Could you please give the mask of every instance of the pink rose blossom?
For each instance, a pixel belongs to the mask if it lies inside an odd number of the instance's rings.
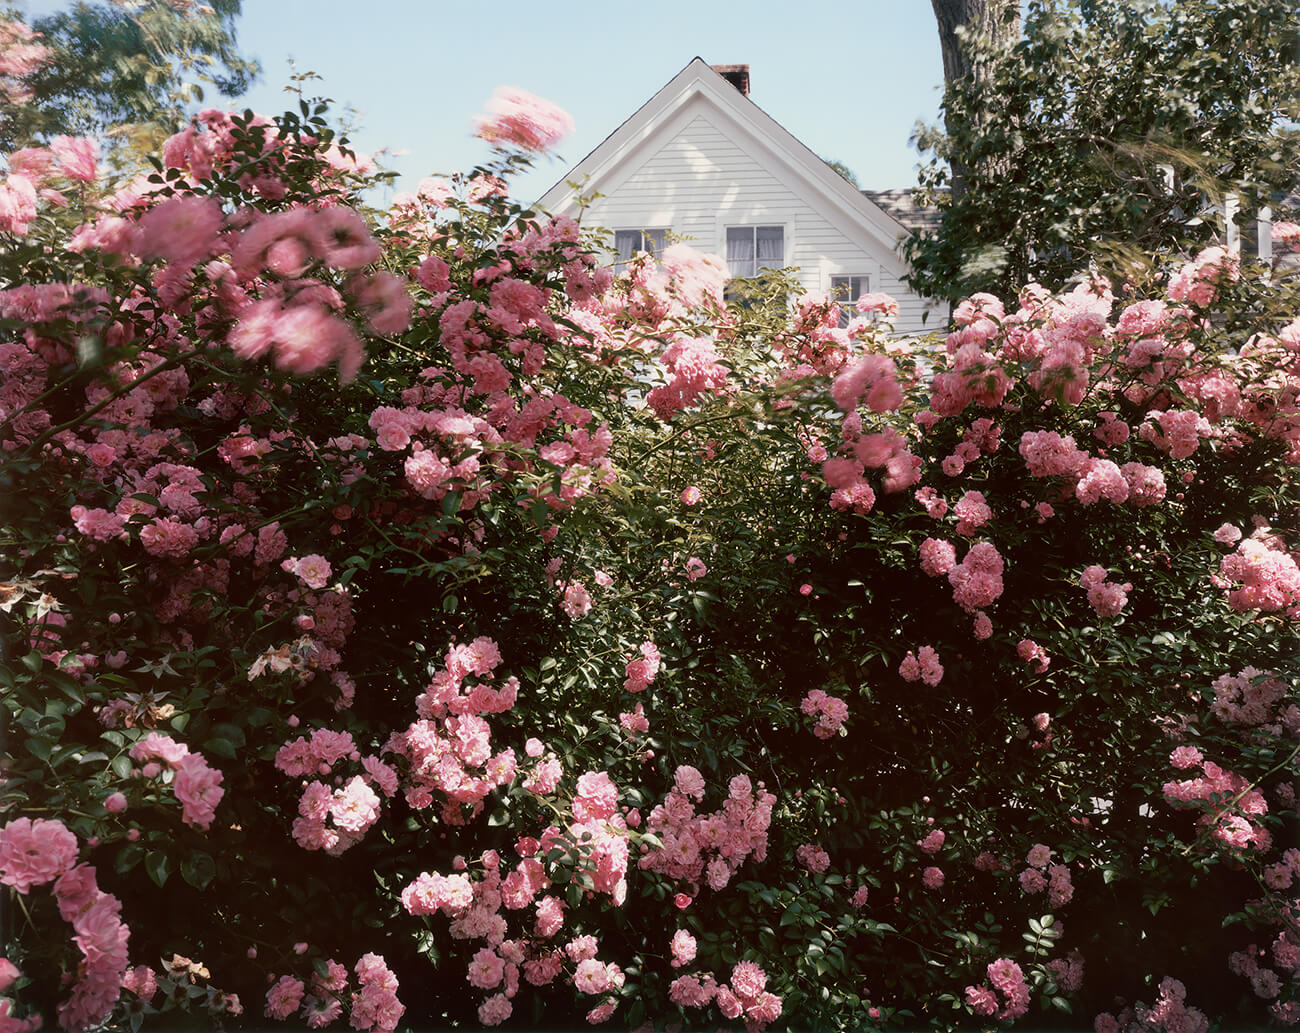
[[[679,791],[698,800],[702,800],[704,795],[705,781],[698,769],[688,765],[680,765],[674,773],[674,784]]]
[[[305,991],[305,983],[289,975],[284,975],[268,990],[264,1013],[266,1017],[283,1021],[293,1014],[301,1004]]]
[[[308,587],[318,590],[325,588],[328,583],[332,573],[331,565],[325,558],[317,554],[311,554],[301,558],[291,557],[283,561],[281,565],[282,569],[300,578]]]
[[[1050,848],[1043,844],[1036,844],[1030,850],[1026,858],[1027,863],[1036,868],[1044,868],[1049,864],[1052,852]]]
[[[673,956],[672,967],[680,967],[686,965],[693,961],[696,955],[697,946],[695,938],[688,932],[684,930],[678,930],[674,935],[671,942],[671,951]]]
[[[470,984],[481,989],[490,989],[496,987],[502,980],[505,969],[505,961],[489,947],[483,947],[475,954],[470,964],[467,977]]]
[[[747,961],[740,961],[733,968],[730,981],[732,991],[742,998],[757,998],[765,989],[767,981],[767,976],[763,969],[755,963]]]
[[[1242,531],[1234,525],[1229,523],[1224,523],[1214,532],[1213,537],[1215,541],[1229,546],[1234,545],[1242,538]]]
[[[58,161],[63,172],[68,178],[87,183],[94,182],[97,178],[97,163],[99,155],[99,144],[97,140],[87,137],[56,136],[49,144],[49,150]]]
[[[32,887],[48,883],[67,871],[75,864],[78,852],[77,837],[59,820],[17,818],[0,830],[0,883],[11,886],[23,895]]]
[[[495,1026],[500,1024],[512,1015],[513,1007],[511,1000],[499,992],[485,1000],[478,1008],[478,1018],[486,1026]]]
[[[572,116],[553,104],[517,87],[499,87],[488,102],[486,113],[477,118],[477,136],[495,145],[536,152],[549,150],[575,129]]]
[[[609,818],[614,814],[617,804],[618,791],[607,772],[588,771],[579,777],[573,805],[573,811],[575,819],[582,822],[589,821],[601,821]]]
[[[561,608],[570,618],[575,620],[580,618],[591,610],[593,603],[591,597],[584,586],[579,582],[575,581],[566,586],[563,593]]]
[[[924,839],[918,842],[918,848],[925,854],[935,854],[943,847],[946,837],[945,833],[941,830],[935,829],[928,834]]]
[[[1019,882],[1022,889],[1026,894],[1035,894],[1043,891],[1048,885],[1048,878],[1036,868],[1027,868],[1020,873]]]

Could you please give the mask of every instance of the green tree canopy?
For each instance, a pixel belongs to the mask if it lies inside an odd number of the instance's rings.
[[[915,142],[933,155],[922,182],[943,213],[942,227],[909,240],[910,285],[928,295],[953,299],[980,289],[1009,296],[1030,279],[1057,289],[1093,260],[1118,273],[1137,251],[1193,247],[1212,239],[1222,228],[1214,207],[1231,191],[1247,216],[1295,184],[1300,166],[1300,75],[1296,65],[1298,10],[1290,0],[1030,0],[1019,39],[998,43],[974,31],[962,37],[984,74],[950,79],[944,97],[944,126],[920,129]],[[953,168],[962,170],[964,190],[950,190]]]
[[[43,35],[42,43],[54,50],[54,59],[28,77],[33,103],[7,107],[0,114],[0,145],[9,150],[61,134],[101,134],[126,126],[152,128],[154,133],[171,132],[184,117],[187,103],[204,98],[200,81],[207,81],[227,97],[243,95],[259,71],[257,64],[242,56],[237,49],[235,24],[241,9],[241,0],[111,0],[107,2],[77,2],[65,10],[33,21],[32,28]]]

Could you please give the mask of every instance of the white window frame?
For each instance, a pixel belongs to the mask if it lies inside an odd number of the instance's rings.
[[[871,292],[871,275],[867,273],[836,273],[829,276],[830,287],[828,292],[833,300],[840,306],[841,311],[839,323],[839,328],[846,328],[856,312],[855,302],[861,297]],[[853,281],[858,281],[856,294],[854,292]],[[839,291],[840,286],[846,288],[844,292]]]
[[[729,273],[733,278],[757,276],[763,269],[780,269],[786,266],[787,235],[784,223],[746,223],[744,224],[731,224],[724,227],[723,241]],[[760,230],[768,234],[767,240],[771,240],[771,231],[780,232],[781,252],[779,261],[758,258]],[[741,259],[731,259],[732,250],[731,243],[734,238],[740,238],[742,231],[749,231],[750,253],[752,257]]]
[[[615,229],[614,234],[613,248],[618,263],[625,263],[635,254],[642,251],[649,252],[658,258],[667,246],[667,240],[671,231],[668,227],[660,228],[647,227],[634,229]],[[623,253],[624,249],[620,247],[620,236],[626,240],[630,237],[635,238],[627,241],[631,246],[627,254]]]

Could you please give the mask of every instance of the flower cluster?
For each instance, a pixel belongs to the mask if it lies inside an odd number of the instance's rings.
[[[0,21],[0,99],[7,105],[19,104],[31,99],[31,89],[22,81],[34,72],[50,62],[54,54],[53,50],[37,42],[42,37],[17,18]]]
[[[1047,889],[1050,903],[1053,908],[1060,908],[1073,898],[1073,889],[1069,868],[1063,864],[1050,864],[1051,850],[1044,845],[1038,843],[1028,852],[1027,861],[1029,866],[1020,873],[1018,880],[1023,892],[1028,895],[1035,894]]]
[[[800,707],[804,714],[815,719],[813,731],[818,738],[826,739],[831,737],[841,730],[848,715],[848,705],[844,700],[830,695],[819,689],[813,689],[802,699]]]
[[[155,777],[165,768],[171,770],[171,789],[182,804],[182,820],[187,824],[206,831],[214,820],[216,807],[224,796],[222,772],[209,766],[202,754],[190,752],[187,746],[159,733],[152,732],[133,745],[129,751],[131,758],[142,764],[140,773],[149,778]]]
[[[829,854],[822,848],[816,844],[810,844],[800,845],[795,852],[795,859],[812,873],[817,874],[824,872],[828,868],[830,861]]]
[[[68,999],[59,1006],[59,1022],[64,1029],[73,1032],[94,1027],[104,1022],[119,996],[128,968],[128,949],[129,929],[121,919],[121,901],[98,888],[95,869],[90,864],[81,864],[60,876],[53,888],[61,916],[73,925],[74,939],[83,956],[78,979]]]
[[[405,730],[390,735],[381,752],[397,757],[403,772],[401,779],[406,803],[416,809],[429,808],[440,796],[442,820],[462,825],[467,819],[462,809],[466,805],[477,815],[489,791],[513,783],[518,765],[512,748],[492,752],[490,726],[482,715],[503,713],[513,708],[518,696],[518,680],[512,677],[495,687],[487,679],[501,662],[500,651],[493,640],[483,635],[467,644],[449,647],[443,666],[417,700],[418,719]]]
[[[987,984],[965,987],[966,1002],[978,1016],[995,1016],[1002,1021],[1013,1021],[1027,1013],[1030,998],[1028,986],[1020,966],[1009,958],[1000,958],[988,964],[986,971],[992,989]]]
[[[1203,308],[1213,303],[1224,284],[1235,282],[1240,277],[1240,258],[1224,247],[1214,246],[1201,251],[1194,260],[1182,266],[1170,280],[1168,294],[1170,299]]]
[[[1149,1008],[1140,1002],[1131,1008],[1126,1008],[1118,1014],[1100,1013],[1094,1020],[1095,1033],[1127,1033],[1132,1030],[1156,1033],[1207,1033],[1209,1026],[1208,1018],[1200,1010],[1186,1006],[1186,988],[1180,981],[1171,977],[1161,980],[1156,1004]]]
[[[637,648],[641,655],[629,660],[625,667],[624,690],[634,693],[645,691],[654,680],[660,669],[662,656],[653,641],[647,640]]]
[[[359,1030],[372,1030],[376,1033],[393,1033],[406,1009],[397,996],[398,980],[382,956],[369,952],[360,958],[354,967],[360,985],[358,990],[352,993],[350,1021],[353,1028]]]
[[[1202,771],[1201,777],[1165,783],[1162,790],[1165,800],[1176,807],[1195,807],[1203,812],[1197,823],[1212,829],[1213,838],[1236,850],[1252,849],[1262,854],[1272,846],[1272,836],[1262,824],[1251,820],[1268,813],[1268,805],[1264,795],[1242,776],[1201,758],[1178,756],[1174,766],[1188,768],[1199,764]]]
[[[1252,991],[1258,998],[1275,1001],[1270,1009],[1280,1025],[1293,1025],[1297,1016],[1293,1001],[1279,1000],[1286,979],[1293,983],[1300,972],[1300,939],[1293,929],[1283,928],[1271,943],[1271,965],[1262,959],[1268,958],[1268,953],[1253,943],[1243,949],[1229,955],[1228,964],[1230,971],[1250,981]],[[1281,864],[1273,867],[1279,872],[1284,871],[1288,886],[1293,876],[1300,877],[1300,851],[1292,849],[1287,851]],[[1273,882],[1280,882],[1282,878],[1275,876]]]
[[[1042,646],[1030,639],[1023,639],[1017,645],[1017,654],[1024,662],[1036,664],[1037,673],[1042,674],[1046,672],[1050,664],[1050,658]]]
[[[733,776],[728,785],[728,796],[719,810],[708,814],[697,814],[695,804],[704,800],[705,781],[695,769],[683,765],[676,770],[675,784],[662,803],[653,808],[647,820],[647,831],[659,836],[662,846],[644,852],[637,863],[641,869],[660,873],[671,879],[706,884],[715,891],[722,890],[749,857],[760,862],[766,857],[774,796],[766,791],[761,782],[756,790],[746,775]]]
[[[967,612],[972,614],[992,605],[1003,593],[1004,560],[994,543],[981,541],[972,545],[961,562],[951,566],[946,573],[953,590],[953,600]]]
[[[1293,556],[1281,548],[1275,548],[1255,538],[1247,538],[1239,543],[1237,550],[1222,559],[1217,577],[1212,580],[1220,588],[1228,589],[1227,600],[1232,609],[1241,612],[1256,610],[1267,612],[1282,612],[1290,616],[1300,615],[1300,570]]]
[[[936,651],[931,646],[921,646],[917,652],[908,651],[897,671],[905,681],[921,681],[930,686],[937,686],[945,673]]]
[[[703,1008],[714,1002],[725,1019],[745,1018],[747,1029],[757,1033],[779,1018],[782,1010],[782,998],[766,991],[767,973],[754,962],[740,961],[733,968],[729,984],[720,984],[711,976],[704,977],[689,975],[680,976],[671,983],[668,999],[684,1007]]]
[[[1275,735],[1284,731],[1293,736],[1300,735],[1300,709],[1294,702],[1282,706],[1287,696],[1287,686],[1276,673],[1263,671],[1248,666],[1235,675],[1223,674],[1212,683],[1215,694],[1210,713],[1225,723],[1261,727]]]
[[[1094,564],[1086,568],[1080,576],[1080,585],[1086,590],[1089,604],[1100,617],[1109,618],[1117,616],[1127,604],[1128,594],[1133,588],[1131,583],[1120,584],[1108,581],[1109,574],[1105,567]]]

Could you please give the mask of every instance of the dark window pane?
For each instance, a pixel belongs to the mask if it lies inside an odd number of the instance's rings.
[[[640,231],[634,230],[616,230],[615,235],[615,248],[620,262],[627,262],[636,251],[642,250],[642,235]]]
[[[727,245],[727,260],[730,274],[734,277],[746,277],[754,275],[754,233],[752,227],[728,227],[726,239]]]
[[[755,231],[757,250],[757,268],[780,268],[784,266],[784,252],[783,227],[759,226]]]

